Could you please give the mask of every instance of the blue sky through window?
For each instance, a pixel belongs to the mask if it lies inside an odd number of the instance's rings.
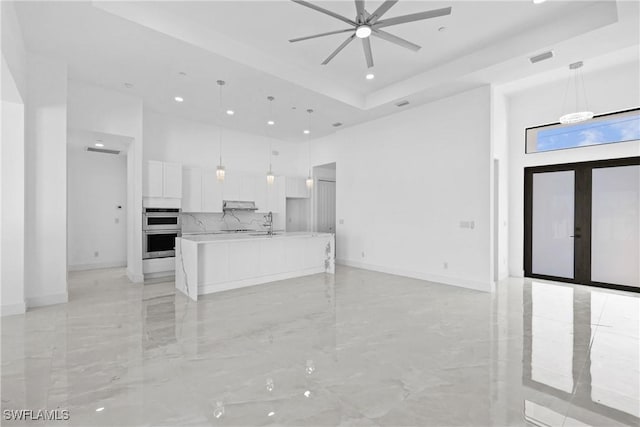
[[[546,151],[610,143],[633,140],[640,140],[640,113],[632,116],[613,117],[608,119],[595,121],[596,120],[588,121],[569,126],[553,128],[545,130],[540,130],[537,134],[537,138],[536,151]]]

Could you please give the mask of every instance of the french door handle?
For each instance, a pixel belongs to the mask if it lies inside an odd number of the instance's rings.
[[[568,237],[576,238],[580,238],[582,236],[580,235],[572,235]]]

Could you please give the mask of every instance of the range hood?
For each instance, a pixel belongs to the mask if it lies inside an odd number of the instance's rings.
[[[255,201],[239,201],[223,200],[223,211],[255,211],[258,209],[255,205]]]

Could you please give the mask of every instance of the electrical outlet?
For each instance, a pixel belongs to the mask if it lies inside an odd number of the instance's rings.
[[[448,269],[448,262],[445,261],[443,264],[443,267],[445,270]]]
[[[344,223],[344,219],[340,219],[339,222],[339,224],[343,225]]]
[[[475,223],[474,221],[470,221],[469,223],[469,227],[470,229],[474,229],[475,227]]]
[[[365,253],[364,250],[361,254],[362,258],[365,258]]]
[[[120,221],[119,218],[115,218],[115,224],[119,224]]]
[[[99,252],[97,251],[94,252],[94,257],[98,257],[99,256]]]

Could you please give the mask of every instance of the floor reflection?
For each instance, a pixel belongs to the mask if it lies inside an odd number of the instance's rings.
[[[196,303],[174,292],[174,284],[133,285],[119,269],[71,274],[71,302],[2,319],[2,409],[59,408],[70,410],[69,426],[157,425],[230,426],[272,425],[319,426],[351,425],[372,426],[570,426],[637,426],[639,422],[639,295],[550,282],[510,279],[500,283],[492,294],[341,266],[334,276],[321,274],[205,296]]]
[[[640,323],[638,317],[640,310],[640,299],[638,295],[578,286],[533,281],[523,287],[523,386],[566,402],[570,405],[567,413],[559,413],[545,406],[544,402],[536,402],[536,393],[524,401],[525,415],[530,422],[539,425],[590,425],[590,419],[607,420],[635,426],[640,424]]]

